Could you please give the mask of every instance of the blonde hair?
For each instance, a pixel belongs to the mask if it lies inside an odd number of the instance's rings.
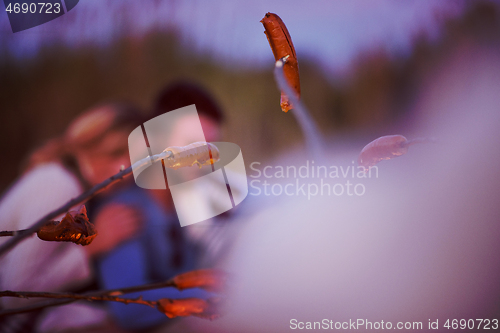
[[[71,122],[62,136],[50,140],[29,155],[26,163],[24,164],[23,171],[26,172],[39,165],[44,163],[55,162],[61,163],[75,173],[81,180],[79,169],[74,156],[78,151],[91,149],[103,139],[106,134],[114,130],[121,129],[132,129],[141,124],[143,119],[140,112],[135,106],[124,103],[106,103],[93,108],[83,113]]]

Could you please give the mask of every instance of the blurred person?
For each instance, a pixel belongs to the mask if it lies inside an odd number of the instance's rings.
[[[160,92],[154,108],[153,117],[190,105],[196,105],[198,117],[185,116],[178,120],[170,136],[176,142],[180,142],[180,145],[186,145],[196,141],[197,136],[191,128],[195,129],[200,122],[206,142],[214,142],[221,141],[223,136],[222,126],[225,122],[225,115],[221,107],[210,93],[201,86],[191,83],[181,81],[168,86]],[[200,265],[212,266],[220,262],[225,254],[228,240],[225,234],[228,220],[239,210],[238,206],[211,219],[183,227],[184,232],[189,239],[199,245],[203,250],[199,258]],[[182,198],[177,198],[175,206],[187,212],[191,206],[191,202],[197,195],[197,202],[206,202],[203,209],[214,212],[217,205],[217,198],[212,194],[219,189],[219,185],[203,179],[197,179],[198,189],[203,187],[203,191],[199,191],[195,188],[189,188]],[[173,209],[174,205],[171,194],[167,187],[167,191],[152,190],[152,195],[168,209]],[[202,171],[198,168],[182,168],[184,181],[195,179]],[[231,186],[233,193],[243,190],[238,181],[246,181],[246,177],[233,176]],[[227,174],[231,173],[231,169],[225,168]]]
[[[3,196],[0,205],[0,221],[2,230],[18,230],[27,228],[41,217],[53,210],[58,208],[90,187],[99,183],[118,172],[121,166],[129,165],[127,145],[127,137],[131,129],[137,126],[142,118],[139,111],[129,104],[111,103],[101,105],[87,111],[72,121],[62,136],[51,140],[31,154],[22,175]],[[133,235],[139,227],[139,218],[133,211],[122,205],[119,210],[105,212],[114,215],[117,219],[107,219],[105,214],[93,221],[97,225],[98,235],[90,245],[83,247],[75,244],[62,242],[48,242],[32,237],[24,240],[0,259],[0,289],[19,291],[75,291],[83,288],[91,283],[94,276],[90,258],[100,255]],[[46,309],[40,312],[7,317],[1,326],[8,331],[59,331],[103,324],[106,320],[106,312],[98,307],[75,303],[65,306]],[[1,298],[1,308],[21,307],[33,303],[33,300],[14,298]]]
[[[99,207],[96,211],[98,220],[105,210],[124,205],[136,210],[144,219],[144,228],[142,232],[98,259],[97,264],[100,285],[104,289],[112,289],[163,281],[181,273],[203,267],[212,267],[216,256],[209,256],[209,243],[204,241],[214,234],[210,232],[216,220],[222,220],[226,218],[216,218],[191,226],[181,227],[175,211],[171,195],[168,190],[145,190],[133,184],[127,189],[100,198]],[[200,122],[207,142],[220,141],[222,124],[224,117],[222,111],[216,102],[206,90],[195,84],[180,82],[166,87],[160,94],[154,108],[153,117],[187,106],[195,104],[199,117],[184,116],[177,119],[169,136],[171,140],[187,145],[197,140],[192,137]],[[109,302],[108,306],[120,327],[127,329],[151,329],[163,324],[173,322],[164,315],[155,309],[140,305]],[[142,296],[146,300],[157,300],[161,298],[184,298],[191,297],[208,298],[211,294],[198,288],[179,291],[174,288],[164,288],[126,295],[131,298]],[[194,166],[186,170],[189,176],[193,176],[200,170]],[[201,232],[195,229],[201,224]]]

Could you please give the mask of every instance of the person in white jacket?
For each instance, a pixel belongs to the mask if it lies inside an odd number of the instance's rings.
[[[84,191],[88,187],[99,183],[119,171],[121,166],[127,166],[130,162],[127,151],[127,138],[130,131],[139,124],[141,119],[140,112],[130,105],[114,103],[100,106],[86,112],[73,121],[61,137],[51,140],[32,154],[22,175],[3,196],[0,202],[0,230],[19,230],[27,228],[44,215],[61,206]],[[99,225],[98,235],[92,244],[84,247],[71,243],[49,242],[43,241],[34,236],[26,239],[0,258],[0,290],[29,291],[73,291],[86,286],[94,278],[89,259],[113,248],[124,240],[129,239],[137,230],[140,218],[134,212],[126,207],[114,207],[100,215],[102,221],[92,221]],[[105,310],[79,303],[73,304],[47,309],[39,313],[31,313],[3,318],[2,329],[9,332],[33,330],[38,331],[59,331],[104,324],[106,320]],[[0,309],[21,307],[39,301],[39,299],[0,298]],[[6,241],[8,237],[2,237],[0,244]]]

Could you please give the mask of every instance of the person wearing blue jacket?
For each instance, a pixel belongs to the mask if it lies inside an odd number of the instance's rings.
[[[181,228],[175,212],[168,212],[152,198],[148,191],[133,185],[102,202],[102,209],[96,208],[97,215],[107,209],[119,210],[121,206],[133,209],[138,212],[143,223],[141,232],[133,238],[123,243],[97,260],[98,281],[102,289],[114,289],[141,285],[166,280],[178,274],[192,270],[196,268],[196,260],[201,250],[197,245],[189,241]],[[166,322],[168,318],[157,310],[144,305],[109,302],[108,306],[115,320],[120,327],[128,329],[139,329],[150,328]],[[146,300],[157,300],[163,298],[175,299],[180,298],[194,297],[207,299],[211,294],[198,288],[179,291],[172,287],[145,291],[124,295],[129,298],[136,298],[141,296]]]

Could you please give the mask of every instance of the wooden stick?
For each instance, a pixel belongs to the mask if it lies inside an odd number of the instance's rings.
[[[319,130],[316,126],[309,112],[296,96],[296,94],[293,89],[289,84],[285,76],[283,67],[287,60],[288,56],[286,56],[276,61],[275,65],[274,74],[279,89],[285,93],[293,106],[292,112],[302,130],[310,156],[317,161],[323,159],[323,140]]]
[[[0,237],[11,236],[16,236],[16,235],[21,233],[29,231],[26,229],[21,229],[23,230],[9,231],[0,231]]]
[[[129,301],[132,299],[123,299],[118,297],[120,295],[148,290],[157,289],[168,287],[177,287],[173,279],[162,282],[118,289],[108,290],[94,291],[81,294],[67,293],[30,292],[0,291],[0,297],[11,297],[28,298],[35,297],[52,298],[56,300],[27,305],[27,306],[17,308],[1,310],[0,313],[0,317],[15,314],[29,312],[42,309],[48,307],[64,305],[70,303],[80,300],[86,300],[93,301],[97,300],[114,301],[125,303],[130,303],[143,304],[151,306],[156,306],[156,303],[145,304],[145,300],[137,301]]]

